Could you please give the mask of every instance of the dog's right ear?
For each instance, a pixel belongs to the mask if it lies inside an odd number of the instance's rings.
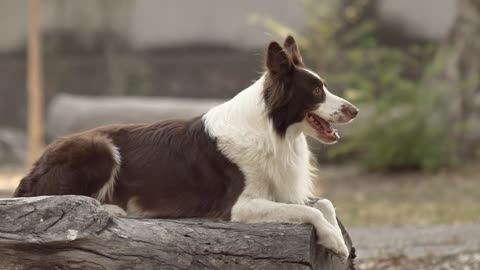
[[[278,42],[272,41],[269,45],[267,51],[266,64],[267,68],[272,74],[281,76],[286,75],[292,70],[293,66],[292,60],[286,51],[282,47]]]
[[[302,59],[300,52],[295,40],[292,35],[288,35],[286,39],[285,40],[284,45],[285,49],[289,52],[292,58],[292,60],[295,65],[302,66],[302,67],[305,66]]]

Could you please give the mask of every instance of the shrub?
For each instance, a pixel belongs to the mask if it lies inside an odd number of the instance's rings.
[[[348,1],[347,5],[340,5],[342,1],[330,0],[321,1],[303,1],[308,12],[307,23],[307,31],[299,38],[304,51],[305,59],[310,60],[319,73],[327,79],[331,89],[344,89],[342,94],[348,99],[361,104],[360,107],[372,107],[372,112],[368,124],[357,129],[348,141],[327,149],[328,157],[332,159],[354,155],[367,169],[384,170],[415,169],[434,169],[444,166],[452,166],[458,163],[457,147],[454,134],[461,124],[453,125],[448,123],[449,113],[443,97],[450,89],[431,88],[427,82],[443,64],[440,60],[434,65],[430,64],[436,46],[423,42],[411,42],[401,47],[397,47],[379,42],[377,38],[378,24],[368,16],[373,2],[369,0]],[[258,17],[269,30],[281,36],[293,31],[270,19]]]

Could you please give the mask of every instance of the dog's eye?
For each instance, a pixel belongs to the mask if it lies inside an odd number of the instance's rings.
[[[321,96],[323,93],[322,94],[323,90],[319,87],[317,87],[313,90],[313,94],[316,96]]]

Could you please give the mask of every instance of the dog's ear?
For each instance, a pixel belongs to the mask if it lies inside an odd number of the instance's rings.
[[[287,52],[283,49],[279,43],[272,41],[269,45],[267,50],[266,65],[268,69],[272,74],[282,76],[286,75],[292,70],[293,66],[292,61],[289,56]]]
[[[303,60],[295,40],[292,35],[288,35],[284,43],[284,48],[287,50],[291,57],[294,64],[300,66],[304,66]]]

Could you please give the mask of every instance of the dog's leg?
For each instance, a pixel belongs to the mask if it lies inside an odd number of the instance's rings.
[[[323,198],[314,198],[307,202],[307,206],[308,205],[321,211],[323,214],[325,218],[337,231],[337,232],[341,233],[341,230],[338,224],[336,216],[336,212],[334,207],[330,200]]]
[[[269,201],[265,199],[255,198],[248,198],[250,199],[241,198],[234,206],[232,210],[232,221],[250,223],[267,223],[271,222],[300,223],[310,223],[315,227],[317,234],[319,243],[329,249],[343,257],[347,258],[349,252],[341,233],[337,231],[335,227],[328,222],[320,210],[304,205],[300,205],[280,203]]]

